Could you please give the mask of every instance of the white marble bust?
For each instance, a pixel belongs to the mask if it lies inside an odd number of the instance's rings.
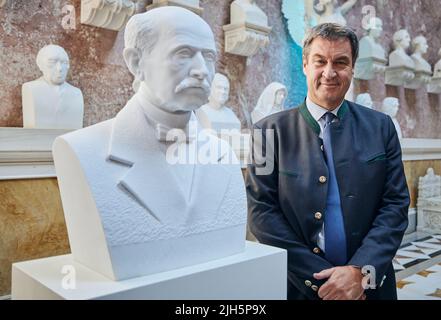
[[[61,47],[57,45],[48,45],[39,50],[36,60],[37,64],[43,75],[39,79],[22,84],[22,93],[23,127],[28,128],[75,129],[82,128],[84,108],[83,96],[81,90],[71,85],[65,81],[69,68],[69,58],[65,50]]]
[[[140,83],[139,89],[115,118],[56,138],[53,149],[54,157],[72,252],[76,260],[112,279],[123,279],[165,271],[228,256],[244,250],[246,223],[246,194],[240,166],[228,143],[212,135],[200,136],[196,121],[190,121],[194,111],[207,102],[215,67],[216,47],[212,29],[199,15],[180,7],[168,6],[153,9],[131,17],[125,28],[124,59],[129,70]],[[185,132],[194,133],[181,139]]]
[[[318,24],[325,23],[336,23],[345,26],[347,22],[344,16],[352,7],[356,4],[357,0],[348,0],[338,7],[338,0],[318,0],[314,6],[314,10],[318,16],[317,22]]]
[[[253,124],[257,122],[265,117],[277,112],[282,111],[284,106],[284,102],[287,97],[287,88],[282,84],[277,82],[273,82],[266,87],[263,91],[259,98],[256,106],[251,114],[251,119]]]
[[[423,55],[427,54],[428,48],[427,39],[423,36],[416,36],[412,41],[413,52],[412,56],[411,56],[415,64],[415,71],[419,72],[432,73],[432,69],[430,64],[424,59]]]
[[[203,127],[207,129],[212,129],[219,133],[223,129],[230,130],[234,129],[239,132],[241,128],[240,122],[232,110],[225,105],[229,98],[230,84],[228,78],[222,74],[216,73],[213,80],[208,103],[204,105],[196,111],[197,117]]]
[[[397,31],[393,36],[393,41],[395,50],[390,53],[389,58],[389,67],[401,67],[403,66],[412,69],[416,68],[413,59],[405,52],[410,46],[410,36],[407,30],[403,29]]]
[[[396,117],[399,110],[399,101],[397,98],[393,97],[386,97],[383,101],[381,108],[381,111],[386,114],[390,116],[393,122],[397,132],[398,138],[401,139],[402,137],[402,133],[401,128]]]
[[[367,35],[363,37],[360,41],[359,58],[363,58],[372,57],[377,58],[382,60],[386,60],[386,53],[382,45],[378,42],[383,32],[383,24],[380,18],[375,17],[371,18],[370,22],[366,30],[367,31]]]
[[[373,102],[371,97],[369,93],[360,93],[356,98],[356,99],[355,103],[371,109],[373,108]]]
[[[231,24],[239,24],[248,23],[260,26],[268,27],[268,19],[266,14],[256,5],[255,0],[236,0],[231,3],[230,12]]]

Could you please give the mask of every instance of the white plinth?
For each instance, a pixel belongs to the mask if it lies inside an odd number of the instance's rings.
[[[246,249],[243,253],[201,264],[146,276],[120,281],[114,281],[74,261],[71,255],[65,255],[16,263],[12,266],[12,299],[183,299],[214,299],[262,299],[277,300],[286,299],[287,285],[287,255],[285,250],[252,242],[247,242]],[[75,270],[75,289],[64,289],[62,284],[72,285],[72,270]],[[70,274],[62,273],[64,266],[68,266],[64,271],[69,270]],[[65,277],[71,277],[68,282]]]

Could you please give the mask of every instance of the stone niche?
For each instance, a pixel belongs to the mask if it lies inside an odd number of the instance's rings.
[[[187,9],[190,10],[199,15],[201,15],[203,11],[204,10],[200,7],[199,0],[153,0],[152,4],[145,9],[149,10],[157,7],[166,6],[179,6]]]
[[[135,13],[136,7],[134,1],[130,0],[81,0],[81,23],[84,24],[102,28],[117,31],[122,30],[129,18]]]
[[[269,35],[272,29],[268,25],[268,19],[266,14],[256,5],[254,0],[234,0],[230,7],[231,23],[222,27],[225,33],[225,52],[246,57],[256,54],[260,48],[265,48],[269,43]]]

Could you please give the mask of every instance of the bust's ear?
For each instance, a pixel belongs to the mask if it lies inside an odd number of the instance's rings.
[[[123,52],[123,56],[126,64],[129,70],[135,78],[138,78],[140,71],[140,63],[141,55],[139,50],[135,48],[125,48]]]

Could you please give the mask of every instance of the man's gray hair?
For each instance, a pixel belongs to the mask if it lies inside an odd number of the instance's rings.
[[[309,55],[312,42],[319,37],[327,40],[334,41],[342,39],[348,39],[350,43],[352,51],[352,63],[354,67],[355,62],[358,57],[359,49],[359,42],[358,38],[355,33],[351,28],[334,23],[324,23],[316,26],[311,29],[307,34],[304,40],[303,45],[303,60],[306,61]]]

